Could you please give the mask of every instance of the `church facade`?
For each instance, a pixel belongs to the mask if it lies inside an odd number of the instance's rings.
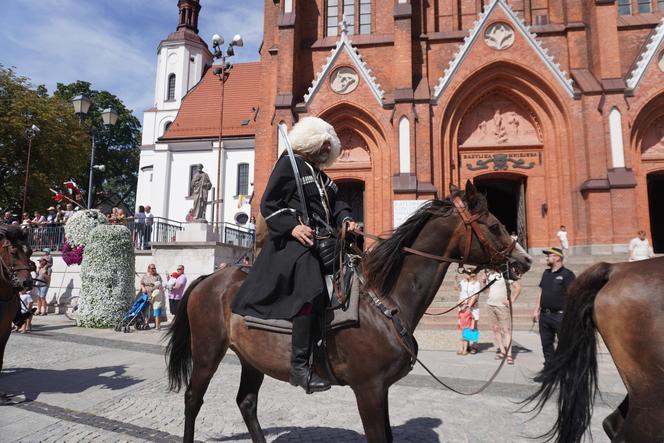
[[[565,224],[573,247],[579,252],[608,253],[623,251],[639,229],[646,229],[658,252],[664,251],[664,1],[650,0],[463,0],[456,2],[444,0],[265,0],[264,40],[261,49],[260,106],[256,122],[254,212],[280,149],[278,125],[289,127],[307,115],[320,116],[335,126],[344,147],[340,159],[329,171],[369,232],[386,232],[404,220],[423,200],[445,197],[449,183],[461,184],[470,179],[487,194],[492,212],[532,250],[558,243],[556,232]]]

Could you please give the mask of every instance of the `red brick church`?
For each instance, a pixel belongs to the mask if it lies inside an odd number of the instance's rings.
[[[338,181],[370,232],[390,231],[421,200],[445,197],[450,182],[460,184],[471,178],[488,195],[492,211],[532,249],[557,243],[556,233],[561,225],[567,225],[572,245],[580,252],[608,253],[621,251],[640,228],[647,231],[658,252],[664,252],[664,6],[663,0],[458,0],[265,0],[264,40],[261,47],[262,98],[256,122],[255,206],[258,202],[279,149],[278,124],[290,126],[307,114],[322,117],[334,125],[343,143],[342,157],[328,173]]]

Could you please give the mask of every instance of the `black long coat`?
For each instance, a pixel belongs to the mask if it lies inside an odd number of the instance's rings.
[[[284,154],[278,160],[270,177],[260,205],[261,213],[265,218],[269,231],[269,236],[234,301],[232,309],[237,314],[269,319],[290,319],[298,313],[305,303],[311,303],[318,309],[327,303],[327,291],[320,262],[316,254],[291,236],[292,229],[301,222],[301,205],[291,164],[288,155]],[[311,227],[315,229],[317,225],[313,217],[314,212],[332,226],[340,226],[345,219],[352,218],[349,206],[336,198],[337,186],[329,177],[299,155],[295,155],[304,190]]]

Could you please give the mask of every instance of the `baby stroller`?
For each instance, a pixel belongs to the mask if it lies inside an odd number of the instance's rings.
[[[131,326],[133,326],[138,330],[144,329],[145,318],[144,313],[149,306],[150,299],[148,295],[142,292],[137,298],[130,309],[124,317],[115,327],[115,331],[118,332],[122,331],[126,333],[130,331]]]

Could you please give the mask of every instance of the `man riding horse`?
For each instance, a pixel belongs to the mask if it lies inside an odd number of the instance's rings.
[[[353,220],[349,206],[337,198],[338,187],[322,170],[335,162],[340,153],[340,142],[333,127],[323,120],[315,117],[305,117],[293,127],[288,137],[294,154],[292,159],[286,151],[278,160],[271,174],[260,205],[260,210],[268,226],[269,236],[234,301],[233,312],[241,315],[269,319],[290,319],[292,323],[292,344],[290,384],[302,387],[308,392],[320,392],[330,388],[329,382],[312,372],[309,363],[312,340],[312,328],[329,301],[321,258],[323,245],[336,235],[331,230],[342,227],[352,232],[359,232],[358,224]],[[298,172],[299,184],[294,171]]]

